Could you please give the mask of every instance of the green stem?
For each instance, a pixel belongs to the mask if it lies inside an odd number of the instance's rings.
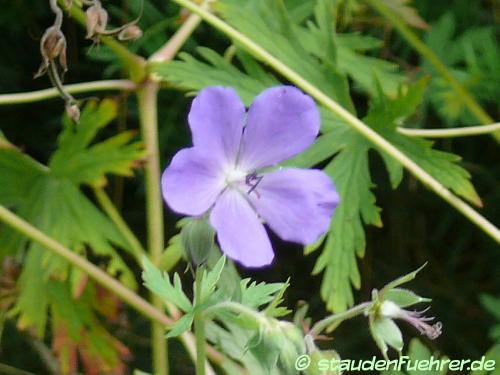
[[[196,351],[197,355],[196,366],[196,375],[205,375],[206,352],[205,351],[205,328],[203,312],[201,308],[201,295],[202,283],[203,267],[199,267],[196,272],[195,283],[195,301],[194,324],[196,343]]]
[[[340,313],[331,315],[315,323],[308,333],[313,337],[317,337],[323,331],[330,326],[334,324],[339,324],[345,320],[350,319],[359,315],[363,314],[372,304],[372,302],[365,302],[353,307],[350,309]]]
[[[240,314],[246,316],[252,320],[263,322],[259,312],[257,312],[241,304],[235,302],[229,301],[223,301],[212,306],[204,310],[204,315],[206,319],[209,319],[219,311],[229,310],[237,314]]]
[[[132,254],[136,260],[138,264],[141,264],[143,257],[147,254],[140,242],[127,224],[122,216],[118,211],[111,200],[106,193],[103,188],[94,188],[94,193],[99,204],[118,229],[129,244],[131,248]]]
[[[176,3],[201,16],[205,21],[237,42],[256,58],[266,63],[282,75],[314,98],[325,107],[334,113],[363,136],[398,161],[418,179],[470,220],[497,242],[500,243],[500,230],[466,203],[456,196],[410,158],[364,123],[285,64],[268,52],[255,42],[203,8],[189,0],[172,0]]]
[[[196,14],[191,14],[188,18],[164,46],[163,46],[149,58],[149,61],[154,62],[162,62],[172,60],[175,56],[179,50],[189,37],[201,22],[201,17]]]
[[[472,114],[483,124],[492,124],[494,121],[482,108],[474,98],[462,84],[453,76],[445,65],[434,52],[431,48],[426,45],[411,29],[403,20],[390,10],[387,6],[383,4],[381,0],[366,0],[374,8],[386,19],[393,25],[412,47],[430,63],[436,70],[449,84]],[[500,130],[493,133],[494,138],[500,142]]]
[[[100,268],[96,266],[39,230],[0,204],[0,222],[3,222],[31,240],[41,245],[53,253],[61,257],[77,268],[89,275],[89,277],[100,285],[116,295],[123,301],[151,320],[157,322],[163,326],[170,326],[175,322],[154,306],[123,285]],[[181,335],[180,339],[187,349],[190,356],[194,360],[196,355],[195,348],[195,340],[191,333],[186,332]],[[214,363],[220,364],[226,359],[220,352],[209,346],[207,349],[207,354]],[[215,374],[211,368],[209,374]]]
[[[160,189],[160,176],[159,153],[158,136],[157,101],[158,85],[152,82],[147,82],[138,93],[138,101],[141,130],[144,143],[147,155],[147,161],[145,169],[146,207],[148,242],[148,247],[151,260],[156,266],[159,263],[164,246],[163,225],[163,213],[162,209],[163,205]],[[164,327],[160,324],[153,322],[152,327],[153,369],[155,374],[162,375],[168,375],[168,364],[167,341],[164,336]],[[163,308],[163,301],[152,293],[151,298],[153,305],[159,308]]]
[[[66,93],[73,94],[101,91],[119,90],[120,91],[131,91],[135,89],[137,85],[133,82],[128,80],[105,80],[101,81],[97,81],[66,85],[63,86]],[[46,100],[59,97],[59,91],[55,88],[51,88],[30,92],[6,94],[0,94],[0,105],[9,105],[29,103]]]
[[[412,137],[440,138],[462,137],[471,136],[481,135],[490,133],[500,131],[500,123],[496,123],[492,124],[476,126],[471,126],[456,128],[434,129],[415,129],[398,127],[397,130],[400,133]]]
[[[146,82],[138,92],[138,103],[141,131],[146,151],[147,157],[145,168],[146,207],[148,242],[148,250],[152,261],[155,265],[159,264],[164,245],[163,203],[160,188],[160,171],[159,158],[157,104],[158,85],[153,82]],[[160,375],[168,375],[167,341],[164,336],[164,326],[153,322],[152,327],[152,347],[153,351],[154,373]],[[163,308],[163,301],[152,293],[151,298],[153,305],[159,308]]]

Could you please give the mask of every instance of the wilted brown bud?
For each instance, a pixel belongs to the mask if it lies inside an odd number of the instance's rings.
[[[142,30],[136,25],[132,24],[123,29],[118,35],[118,39],[122,41],[133,40],[139,39],[143,34]]]
[[[87,33],[86,38],[94,40],[98,39],[99,35],[104,33],[106,29],[108,21],[108,14],[106,10],[102,7],[99,1],[96,1],[93,5],[86,10],[86,21]]]
[[[65,106],[66,112],[66,113],[70,119],[76,123],[79,123],[80,117],[80,110],[77,104],[75,104],[67,103],[66,108]]]
[[[66,40],[64,35],[58,26],[50,26],[45,32],[42,37],[40,45],[40,49],[42,57],[42,63],[39,70],[35,76],[38,77],[44,74],[50,62],[54,60],[58,57],[60,64],[64,71],[67,71],[66,50]]]

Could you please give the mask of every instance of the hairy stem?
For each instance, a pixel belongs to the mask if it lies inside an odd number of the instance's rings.
[[[148,238],[148,249],[151,260],[156,265],[158,265],[164,248],[164,242],[163,203],[160,190],[160,176],[159,153],[158,136],[157,101],[158,85],[153,82],[147,82],[138,92],[138,101],[139,113],[142,137],[144,142],[147,156],[145,171],[146,207],[146,219]],[[154,369],[154,374],[164,375],[168,374],[167,341],[164,336],[164,326],[153,322],[152,327],[152,341]],[[151,295],[151,299],[154,306],[161,308],[163,305],[162,301],[156,295]]]
[[[118,211],[111,200],[106,193],[103,188],[94,188],[94,193],[99,204],[107,215],[113,222],[117,228],[130,245],[132,253],[138,264],[141,264],[142,258],[147,254],[140,242],[127,224],[122,216]]]
[[[415,129],[398,127],[397,130],[400,133],[412,137],[439,138],[463,137],[480,135],[487,134],[494,132],[500,131],[500,123],[496,123],[492,124],[476,126],[471,126],[456,128],[432,129]]]
[[[405,24],[403,20],[391,11],[388,7],[383,4],[381,0],[366,0],[374,8],[386,19],[391,23],[406,40],[417,52],[425,58],[448,83],[456,93],[459,98],[476,118],[480,122],[484,124],[492,124],[494,121],[482,108],[475,99],[463,85],[452,75],[448,69],[431,48],[426,45],[411,29],[410,27]],[[495,139],[500,143],[500,130],[492,133]]]
[[[206,22],[227,35],[237,42],[256,58],[263,61],[307,93],[370,141],[398,161],[425,185],[455,208],[497,242],[500,243],[500,230],[466,203],[455,195],[410,158],[363,122],[353,115],[292,69],[249,38],[222,20],[190,0],[172,0],[178,4],[187,8],[191,11],[200,15]]]
[[[65,93],[74,94],[102,91],[118,90],[121,91],[131,91],[135,89],[137,85],[133,82],[128,80],[103,80],[101,81],[97,81],[74,84],[67,85],[63,85]],[[21,104],[47,100],[59,97],[59,89],[53,88],[30,92],[6,94],[0,94],[0,105],[8,105]]]
[[[197,355],[196,366],[196,375],[205,375],[205,364],[206,360],[205,343],[205,329],[204,318],[203,313],[201,309],[201,295],[202,283],[203,267],[199,267],[196,272],[195,285],[195,303],[194,324],[196,343],[196,351]]]
[[[177,53],[182,46],[189,37],[201,22],[201,17],[196,14],[191,14],[187,19],[177,31],[169,40],[169,41],[150,57],[148,61],[155,62],[159,62],[168,61],[174,58]]]
[[[343,312],[336,314],[331,315],[315,323],[310,330],[309,334],[314,337],[318,335],[328,327],[334,324],[338,324],[345,320],[350,319],[359,315],[363,314],[372,304],[372,302],[365,302],[351,308]]]

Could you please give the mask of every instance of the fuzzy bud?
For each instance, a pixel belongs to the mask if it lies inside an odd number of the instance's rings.
[[[118,39],[122,41],[133,40],[139,39],[143,34],[142,30],[136,25],[132,24],[123,29],[118,35]]]
[[[74,122],[77,123],[79,123],[80,117],[80,110],[77,104],[72,104],[68,103],[65,108],[67,116]]]

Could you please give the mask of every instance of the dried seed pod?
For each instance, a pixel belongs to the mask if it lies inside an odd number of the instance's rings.
[[[37,78],[45,73],[50,63],[59,57],[59,62],[65,73],[67,71],[66,48],[66,39],[59,27],[54,25],[46,29],[42,37],[40,44],[40,50],[42,57],[42,63],[34,78]]]
[[[142,30],[137,26],[137,25],[133,24],[128,26],[122,30],[120,32],[118,35],[118,39],[122,41],[133,40],[139,39],[143,34]]]
[[[93,5],[86,10],[86,23],[87,33],[86,38],[91,39],[95,41],[99,38],[99,35],[105,33],[108,21],[108,14],[106,10],[102,7],[100,2],[96,1]]]

